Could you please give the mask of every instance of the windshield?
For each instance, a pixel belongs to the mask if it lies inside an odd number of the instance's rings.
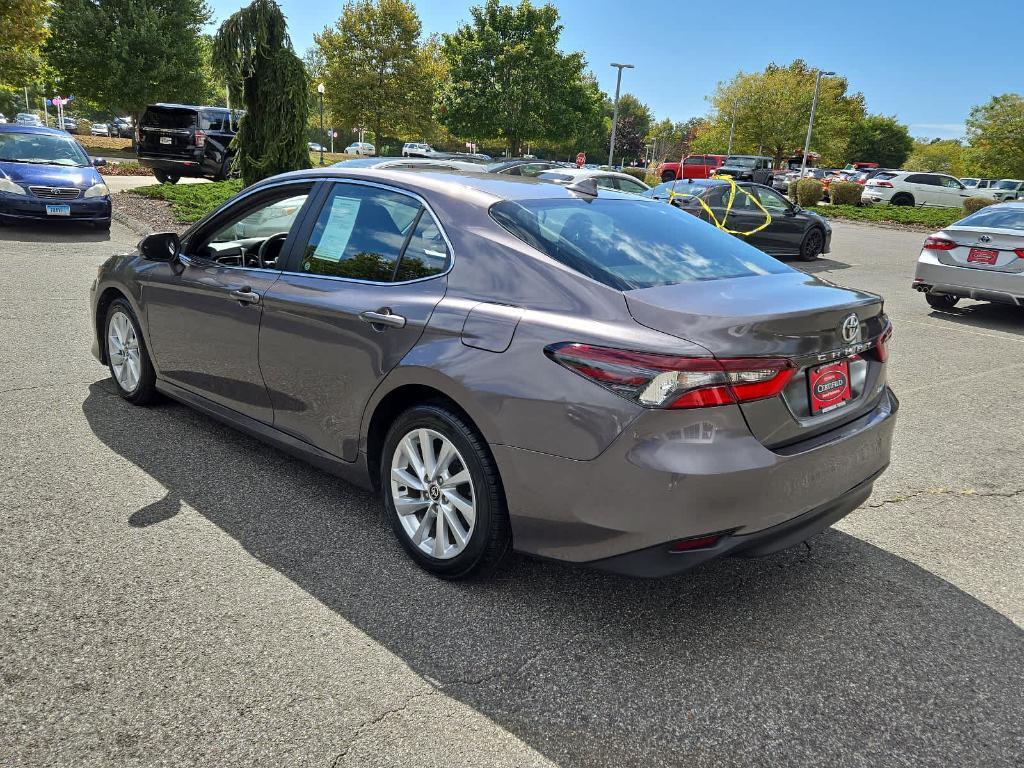
[[[1022,181],[1005,179],[998,182],[994,185],[994,189],[1007,190],[1016,190],[1022,183]]]
[[[674,207],[642,199],[624,200],[567,198],[498,202],[490,210],[491,216],[512,234],[549,257],[605,285],[622,291],[686,282],[723,279],[788,272],[790,268],[753,247]]]
[[[959,221],[953,226],[965,226],[1024,230],[1024,207],[1011,206],[1013,207],[994,206],[983,208]]]
[[[752,157],[740,157],[732,156],[726,159],[725,166],[742,167],[752,168],[756,166],[756,159]]]
[[[89,159],[78,143],[72,139],[44,134],[5,132],[0,134],[0,161],[46,164],[81,167],[90,165]]]

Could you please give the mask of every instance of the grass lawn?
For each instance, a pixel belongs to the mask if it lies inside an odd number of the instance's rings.
[[[860,207],[849,205],[814,206],[814,211],[827,218],[861,221],[916,225],[937,229],[941,229],[963,218],[968,214],[961,208],[919,208],[906,206],[876,205]]]
[[[180,222],[192,222],[196,221],[241,191],[243,187],[241,180],[234,179],[222,182],[214,182],[206,184],[159,184],[126,190],[124,194],[135,194],[154,199],[166,200],[170,203],[173,214]]]

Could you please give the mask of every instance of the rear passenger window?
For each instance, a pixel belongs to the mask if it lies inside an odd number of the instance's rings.
[[[226,120],[227,116],[227,112],[203,112],[201,115],[201,126],[202,130],[213,131],[223,131],[227,130]]]
[[[407,281],[439,274],[447,269],[451,252],[435,220],[415,198],[401,193],[363,185],[340,183],[334,185],[319,215],[304,251],[299,271],[303,273],[325,275],[377,282]]]
[[[415,199],[405,195],[372,187],[352,184],[335,184],[324,204],[305,249],[300,267],[301,272],[387,283],[393,279],[400,253],[421,206]]]
[[[396,280],[400,281],[411,280],[443,273],[447,267],[449,255],[447,244],[432,216],[424,209],[402,256],[396,274]]]

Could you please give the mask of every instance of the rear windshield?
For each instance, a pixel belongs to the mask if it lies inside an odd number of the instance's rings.
[[[898,175],[895,173],[882,172],[884,173],[879,173],[872,177],[873,179],[881,181],[884,180],[889,180],[894,178]]]
[[[559,198],[551,199],[499,202],[490,208],[491,216],[509,232],[549,257],[589,277],[618,290],[628,290],[695,281],[711,280],[788,272],[790,268],[753,247],[672,206],[647,200]]]
[[[197,116],[195,112],[187,110],[161,109],[149,108],[144,114],[140,122],[142,125],[159,128],[176,129],[188,129],[196,126]]]
[[[957,222],[955,226],[968,226],[1024,230],[1024,207],[1003,207],[985,207]]]

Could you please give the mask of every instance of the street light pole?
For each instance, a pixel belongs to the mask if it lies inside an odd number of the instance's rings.
[[[613,166],[615,140],[616,134],[618,110],[621,82],[622,70],[626,68],[634,68],[634,65],[630,64],[611,63],[611,66],[617,68],[618,72],[613,111],[613,118],[608,165]]]
[[[835,72],[818,70],[816,77],[815,86],[813,95],[809,122],[802,158],[799,178],[802,179],[806,170],[807,158],[812,135],[814,119],[817,105],[821,80],[823,76],[828,76],[835,75]]]
[[[733,103],[732,117],[727,150],[727,156],[732,155],[732,149],[737,116],[738,107],[740,100],[736,98]]]
[[[321,133],[320,152],[320,165],[324,166],[324,147],[323,142],[327,141],[324,131],[324,96],[325,88],[323,82],[317,85],[317,91],[319,95],[320,109],[320,129]]]

